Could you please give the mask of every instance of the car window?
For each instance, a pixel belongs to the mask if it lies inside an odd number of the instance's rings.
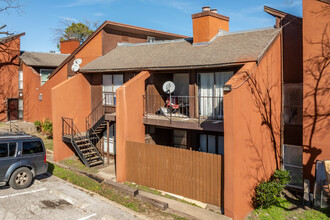
[[[3,157],[8,157],[8,143],[0,143],[0,158]]]
[[[9,155],[10,157],[15,155],[17,143],[9,143]]]
[[[23,142],[23,154],[30,154],[43,152],[43,150],[42,143],[39,141],[32,141],[28,142]]]

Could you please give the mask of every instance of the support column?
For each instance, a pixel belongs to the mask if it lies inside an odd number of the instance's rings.
[[[109,127],[110,129],[110,124],[108,120],[107,122],[107,163],[109,166],[109,161],[110,147],[109,138],[110,134],[110,130]]]

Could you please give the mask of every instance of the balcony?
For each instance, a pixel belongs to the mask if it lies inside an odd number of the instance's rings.
[[[144,103],[144,124],[149,125],[188,129],[200,130],[217,131],[223,131],[223,97],[207,96],[174,96],[164,95],[166,96],[158,95],[146,95],[143,97]]]

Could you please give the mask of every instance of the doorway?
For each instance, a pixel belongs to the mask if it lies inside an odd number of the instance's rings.
[[[7,101],[7,115],[8,121],[14,120],[18,120],[18,98],[8,98]]]

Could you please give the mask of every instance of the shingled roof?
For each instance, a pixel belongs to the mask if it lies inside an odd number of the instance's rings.
[[[222,66],[237,63],[242,63],[252,61],[259,61],[268,47],[278,35],[281,29],[271,28],[267,29],[252,30],[250,31],[225,33],[221,32],[207,45],[193,45],[190,39],[159,42],[138,44],[128,44],[120,45],[116,48],[105,55],[96,59],[79,70],[81,72],[111,72],[116,71],[139,70],[179,69],[204,67],[211,66]]]
[[[52,53],[34,52],[24,52],[20,57],[23,61],[26,64],[30,66],[50,67],[56,67],[60,65],[69,55],[70,54],[60,54]]]

